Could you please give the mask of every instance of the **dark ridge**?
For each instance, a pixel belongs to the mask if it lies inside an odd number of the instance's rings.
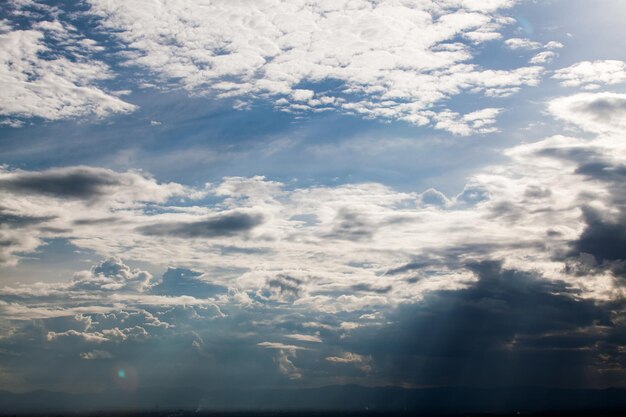
[[[295,412],[321,415],[338,412],[343,415],[375,414],[448,415],[473,415],[488,414],[535,415],[561,413],[565,415],[593,413],[626,415],[626,388],[614,388],[602,390],[578,389],[506,388],[487,389],[454,387],[450,388],[407,389],[396,387],[379,387],[371,388],[351,385],[306,389],[280,389],[207,391],[196,388],[150,389],[145,388],[130,392],[112,390],[90,394],[73,394],[39,391],[17,394],[0,390],[0,415],[55,415],[93,413],[106,416],[110,414],[157,415],[173,412],[214,415],[221,413],[266,416],[277,414],[289,416]]]

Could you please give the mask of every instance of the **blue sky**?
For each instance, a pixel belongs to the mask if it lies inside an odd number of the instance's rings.
[[[505,386],[606,387],[626,384],[623,298],[626,224],[622,185],[626,164],[626,53],[623,48],[625,7],[622,1],[426,0],[422,1],[250,2],[88,0],[82,3],[9,0],[0,9],[0,368],[0,389],[81,392],[117,387],[120,367],[132,370],[137,385],[165,387],[183,380],[199,386],[301,387],[348,383],[407,386]],[[75,369],[69,377],[59,369]]]

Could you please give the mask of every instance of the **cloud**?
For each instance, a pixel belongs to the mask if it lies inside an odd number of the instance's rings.
[[[0,263],[15,264],[18,260],[17,253],[28,252],[44,244],[44,239],[51,234],[67,235],[78,229],[101,233],[103,224],[109,224],[111,229],[118,227],[125,227],[125,221],[133,217],[132,209],[150,204],[164,203],[174,197],[184,195],[189,190],[178,184],[160,184],[144,173],[130,171],[123,173],[101,168],[81,166],[54,168],[38,171],[11,170],[5,167],[0,167],[0,197],[3,202],[0,213],[0,238],[4,243],[0,248]]]
[[[19,228],[32,225],[36,225],[54,219],[54,216],[32,216],[15,214],[5,211],[0,208],[0,225],[6,226],[10,228]]]
[[[264,286],[256,294],[263,299],[285,303],[295,301],[303,295],[305,291],[305,284],[303,280],[286,274],[278,274],[277,276],[267,279]]]
[[[100,350],[91,350],[93,351],[85,352],[81,352],[80,354],[80,358],[86,360],[98,360],[109,359],[113,358],[112,354],[106,351]]]
[[[116,316],[125,315],[122,323],[128,328],[139,326],[148,328],[157,327],[169,328],[170,324],[163,320],[164,316],[156,316],[148,312],[144,308],[168,308],[173,311],[180,307],[190,308],[194,317],[210,318],[223,317],[222,313],[212,297],[226,293],[224,288],[200,281],[192,285],[176,286],[170,282],[175,279],[170,269],[156,286],[151,274],[143,270],[130,267],[118,258],[110,258],[102,261],[88,270],[76,272],[71,280],[56,283],[40,282],[34,284],[5,287],[0,290],[0,307],[5,318],[14,320],[45,319],[99,314],[106,315],[99,318],[98,323],[103,324],[102,318],[109,314],[116,319],[112,324],[119,324]],[[109,337],[111,328],[105,328],[99,333],[84,333],[91,325],[83,329],[71,329],[71,333],[50,334],[49,338],[69,337],[95,340]],[[125,308],[136,311],[132,313],[118,312]],[[135,316],[134,325],[129,327],[131,316]],[[194,290],[192,294],[186,294],[190,288]]]
[[[440,129],[447,130],[455,134],[466,136],[477,133],[489,133],[498,131],[493,125],[496,123],[496,116],[500,113],[502,109],[496,108],[487,108],[463,115],[449,111],[444,111],[439,113],[434,116],[436,123],[435,127]],[[488,94],[504,96],[508,95],[514,91],[510,90],[492,89]]]
[[[505,41],[505,45],[511,49],[522,49],[533,50],[541,48],[542,44],[538,42],[525,38],[510,38]]]
[[[225,213],[203,220],[188,222],[165,222],[139,227],[140,232],[149,235],[177,237],[180,238],[209,238],[229,236],[246,233],[263,223],[263,217],[258,214],[238,213]]]
[[[297,380],[302,378],[302,373],[294,364],[291,360],[292,358],[296,357],[296,351],[294,350],[287,351],[279,350],[277,359],[280,372],[285,375],[291,380]]]
[[[126,265],[118,258],[110,258],[96,265],[89,271],[84,271],[76,274],[73,279],[71,285],[68,289],[71,291],[81,290],[86,291],[130,291],[141,292],[150,287],[152,278],[150,273],[136,269],[132,269]]]
[[[556,41],[550,41],[544,45],[544,48],[551,50],[564,48],[565,45],[563,43]]]
[[[60,339],[73,339],[83,341],[87,343],[92,343],[97,344],[105,342],[109,340],[104,334],[100,333],[95,333],[81,332],[74,330],[68,330],[64,332],[48,332],[46,336],[47,341],[51,342]]]
[[[187,295],[204,298],[216,296],[227,292],[228,288],[210,282],[199,272],[183,268],[168,268],[168,270],[164,273],[160,282],[151,288],[151,292],[155,294],[174,295]]]
[[[352,364],[364,372],[367,373],[371,372],[373,363],[371,356],[365,356],[350,352],[345,352],[340,356],[332,356],[326,357],[326,360],[333,363],[348,364]]]
[[[285,337],[296,340],[306,342],[318,343],[322,343],[322,341],[319,336],[314,335],[296,334],[292,334],[290,335],[285,335]]]
[[[561,80],[561,85],[568,87],[580,87],[587,90],[591,90],[596,89],[603,85],[611,85],[620,84],[626,82],[626,62],[615,60],[597,60],[595,61],[581,61],[569,67],[557,70],[553,76],[554,79]]]
[[[541,49],[548,49],[537,53],[528,61],[531,65],[541,65],[549,63],[559,55],[553,50],[562,48],[564,45],[556,41],[551,41],[543,45],[539,42],[524,38],[510,38],[505,41],[505,45],[512,50],[527,50],[529,51]]]
[[[375,230],[376,226],[367,221],[364,215],[348,208],[341,208],[338,212],[331,232],[326,237],[333,239],[358,240],[365,240],[371,238]]]
[[[16,316],[1,303],[3,317],[11,320],[16,329],[0,340],[0,349],[19,350],[32,361],[54,357],[59,366],[82,366],[76,363],[98,358],[106,362],[110,354],[117,361],[131,361],[142,378],[163,376],[169,368],[154,367],[154,362],[178,352],[177,369],[185,371],[170,375],[173,384],[184,381],[205,382],[207,369],[212,369],[211,378],[224,374],[234,386],[243,387],[253,374],[257,384],[277,383],[272,375],[283,375],[285,381],[302,381],[324,384],[351,381],[356,382],[393,380],[408,384],[464,382],[470,385],[502,379],[497,370],[509,367],[509,359],[535,357],[538,365],[520,371],[517,367],[511,371],[517,381],[543,381],[568,372],[563,355],[575,356],[586,365],[591,379],[596,382],[602,365],[594,359],[599,354],[620,361],[614,352],[622,342],[613,339],[623,331],[613,312],[618,310],[613,301],[591,298],[569,274],[560,275],[564,280],[543,277],[534,271],[522,271],[501,266],[503,261],[453,262],[455,255],[448,251],[428,251],[431,258],[405,265],[393,271],[393,289],[373,307],[363,303],[361,295],[318,298],[311,302],[275,305],[269,308],[267,304],[240,304],[238,300],[222,292],[213,300],[203,300],[190,296],[179,302],[174,283],[189,281],[194,284],[182,289],[202,288],[198,282],[205,278],[197,272],[181,268],[168,270],[162,280],[168,283],[157,297],[150,295],[154,288],[117,291],[74,287],[71,280],[64,286],[53,283],[1,289],[0,298],[32,309],[31,316]],[[89,276],[113,277],[114,281],[131,280],[143,273],[113,259],[94,265]],[[328,275],[311,278],[305,297],[332,291],[342,292],[342,281],[348,281],[352,287],[359,281],[346,272],[339,279]],[[446,287],[455,276],[449,272],[462,270],[474,277],[460,285]],[[485,376],[480,372],[459,373],[459,363],[466,363],[470,370],[484,365]],[[541,252],[529,252],[527,246],[523,254],[533,253],[537,260],[528,268],[535,270],[542,267]],[[32,315],[41,307],[56,308],[60,315]],[[380,285],[387,281],[385,276],[372,276],[366,283]],[[405,282],[406,275],[423,273],[421,282]],[[283,338],[314,344],[308,347],[282,342]],[[245,281],[231,280],[232,285],[246,292]],[[328,313],[323,309],[334,304],[344,307]],[[516,251],[507,249],[503,258],[516,257]],[[217,303],[227,314],[221,314],[210,303]],[[407,363],[422,367],[423,372],[415,372]],[[395,303],[392,297],[407,297],[403,303]],[[417,291],[419,285],[432,285],[424,292]],[[74,306],[82,306],[86,309],[78,315]],[[306,334],[313,326],[320,335]],[[57,386],[61,383],[48,380],[48,386]],[[356,275],[363,275],[368,270],[360,269]],[[485,256],[495,255],[498,251],[489,251]],[[580,281],[588,281],[590,276],[584,275]],[[540,200],[551,196],[541,193]],[[167,296],[167,287],[174,288]]]
[[[117,173],[111,170],[100,168],[81,166],[76,167],[56,168],[35,172],[17,170],[11,171],[4,169],[0,170],[0,190],[19,195],[40,195],[53,198],[90,200],[99,198],[144,200],[161,201],[182,191],[183,187],[175,185],[161,187],[150,178],[137,172]]]
[[[168,270],[162,279],[127,280],[88,271],[78,285],[92,285],[95,291],[111,293],[107,303],[92,306],[107,309],[113,301],[133,305],[206,305],[237,301],[242,308],[306,309],[324,314],[359,313],[359,317],[389,307],[418,301],[432,291],[465,289],[477,279],[464,265],[469,261],[505,261],[504,267],[524,271],[540,271],[547,279],[567,281],[591,299],[608,300],[616,283],[616,268],[606,268],[587,277],[568,273],[567,266],[580,255],[574,252],[589,223],[581,213],[588,208],[599,214],[602,224],[616,225],[621,203],[616,198],[626,162],[625,149],[621,140],[621,95],[608,93],[587,94],[558,98],[548,104],[549,111],[594,130],[582,138],[554,136],[505,149],[502,163],[480,169],[469,177],[463,191],[448,196],[440,191],[404,192],[376,183],[294,186],[261,178],[229,177],[208,186],[189,188],[176,184],[160,184],[146,174],[124,173],[85,167],[36,172],[8,171],[0,179],[6,213],[15,221],[0,228],[0,235],[5,240],[6,262],[35,252],[48,239],[66,239],[79,250],[88,250],[105,258],[116,256]],[[106,186],[97,179],[84,198],[53,198],[47,188],[40,192],[39,178],[65,178],[74,173],[88,172],[87,178],[107,178]],[[36,314],[36,310],[24,310],[23,299],[9,298],[7,307],[21,316]],[[52,307],[40,305],[38,314],[59,315]],[[37,188],[23,183],[13,178],[36,179]],[[306,334],[302,329],[290,329],[279,334]],[[60,289],[45,288],[58,296]]]
[[[618,175],[619,155],[611,138],[592,140],[556,137],[507,149],[507,163],[487,168],[470,177],[462,193],[448,197],[441,193],[407,193],[373,183],[293,188],[260,178],[228,178],[202,191],[216,200],[212,205],[196,205],[194,200],[165,199],[175,191],[192,197],[200,190],[186,189],[175,184],[163,185],[144,179],[163,203],[148,204],[130,200],[117,203],[116,191],[92,201],[55,199],[59,203],[51,204],[49,198],[26,192],[10,193],[13,216],[48,217],[45,233],[36,222],[24,227],[29,233],[10,227],[1,230],[13,244],[12,251],[33,252],[42,242],[27,239],[65,238],[81,250],[89,249],[104,257],[112,255],[167,268],[173,260],[177,266],[166,272],[161,282],[155,279],[124,280],[88,271],[76,285],[88,285],[113,293],[117,301],[137,305],[197,305],[205,298],[241,300],[242,305],[260,304],[277,307],[310,309],[326,313],[349,312],[367,314],[381,306],[396,305],[421,299],[432,290],[464,288],[476,279],[462,265],[461,259],[505,259],[509,265],[523,270],[529,256],[553,279],[563,279],[563,263],[557,256],[571,250],[570,242],[578,238],[585,225],[579,210],[593,200],[604,202],[605,198],[593,197],[607,188],[581,180],[581,175]],[[584,284],[588,297],[607,297],[603,286],[608,277],[597,277]],[[425,204],[424,196],[431,194],[438,204]],[[252,220],[262,217],[265,221],[251,230]],[[599,162],[609,164],[607,169],[592,168]],[[400,268],[408,264],[425,265],[419,268]],[[83,219],[106,219],[104,228],[101,223]],[[126,173],[113,173],[125,178]],[[133,184],[128,193],[135,193]]]
[[[285,350],[302,350],[306,349],[306,348],[294,345],[287,345],[282,343],[274,342],[261,342],[256,344],[258,346],[270,349]]]
[[[83,36],[69,23],[57,20],[58,14],[43,6],[37,7],[38,13],[28,13],[30,4],[26,3],[21,5],[15,2],[7,5],[7,10],[19,14],[26,25],[15,28],[7,24],[0,33],[0,77],[3,94],[0,100],[0,115],[23,117],[39,117],[52,120],[88,115],[94,115],[100,117],[114,113],[124,113],[133,111],[135,106],[123,101],[100,87],[101,82],[115,77],[106,63],[93,58],[93,53],[97,48],[96,42]]]
[[[23,193],[37,193],[55,197],[68,198],[80,198],[87,199],[102,195],[107,192],[106,188],[120,185],[118,178],[110,172],[104,170],[100,171],[87,168],[77,168],[70,170],[53,170],[43,173],[9,173],[5,172],[4,178],[0,183],[0,187],[12,192]]]
[[[521,384],[542,380],[547,384],[562,384],[566,375],[576,384],[600,384],[604,377],[598,359],[601,355],[609,355],[614,360],[623,361],[611,345],[612,335],[622,331],[622,325],[611,319],[615,306],[611,303],[602,303],[581,299],[581,292],[562,281],[548,280],[535,274],[503,269],[500,263],[487,261],[467,266],[479,277],[476,282],[465,289],[432,292],[420,303],[403,305],[389,317],[390,325],[374,329],[360,328],[354,330],[350,341],[343,346],[347,349],[351,347],[372,355],[377,364],[377,372],[388,372],[413,384],[435,381],[440,385],[460,384],[464,385],[501,384],[513,380]],[[334,358],[332,362],[347,363],[360,359],[347,355]],[[589,375],[579,375],[583,370],[595,369]],[[571,360],[582,365],[573,370]]]
[[[499,14],[514,5],[514,1],[496,0],[486,3],[460,1],[434,2],[430,1],[409,5],[398,2],[373,3],[363,0],[339,3],[266,1],[252,7],[230,2],[157,2],[140,6],[129,2],[90,0],[90,12],[100,18],[102,26],[130,48],[124,55],[128,63],[143,67],[168,80],[175,80],[192,94],[243,100],[269,99],[282,111],[300,113],[334,110],[363,117],[400,120],[420,125],[430,124],[438,129],[449,129],[449,124],[437,122],[438,105],[464,92],[484,93],[490,96],[513,93],[525,86],[537,85],[542,73],[542,67],[529,67],[507,70],[484,69],[471,63],[474,45],[499,39],[501,29],[514,21]],[[476,134],[491,131],[477,128]],[[463,132],[473,131],[469,123]]]
[[[626,130],[626,94],[622,94],[605,92],[606,93],[583,93],[555,99],[549,103],[549,111],[557,117],[591,132],[620,132]]]
[[[556,52],[552,51],[542,51],[533,56],[529,61],[529,63],[534,64],[544,64],[552,62],[558,55]]]
[[[600,262],[607,261],[626,261],[626,218],[623,214],[615,221],[602,218],[602,213],[599,213],[591,208],[586,208],[584,214],[586,225],[585,229],[578,239],[575,243],[575,252],[580,253],[589,254],[593,256],[594,261],[592,266],[596,266],[595,261]]]
[[[427,189],[427,190],[420,194],[420,203],[425,206],[445,207],[450,204],[449,199],[444,194],[437,190],[432,188]]]

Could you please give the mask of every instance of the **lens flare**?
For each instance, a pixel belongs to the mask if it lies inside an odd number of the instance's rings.
[[[113,383],[119,388],[123,389],[125,391],[134,391],[137,387],[139,383],[138,373],[135,368],[131,365],[127,363],[119,363],[111,368],[111,375],[113,379]]]
[[[532,24],[525,18],[521,16],[516,16],[515,18],[520,27],[524,32],[527,35],[533,35],[534,33],[534,28]]]

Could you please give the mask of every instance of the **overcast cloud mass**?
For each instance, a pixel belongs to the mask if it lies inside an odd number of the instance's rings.
[[[368,386],[433,387],[437,386],[595,388],[626,387],[626,51],[623,47],[625,4],[620,1],[433,0],[333,1],[87,0],[83,2],[9,0],[0,5],[0,390],[83,393],[114,389],[194,387],[222,389],[303,388],[352,383]]]

